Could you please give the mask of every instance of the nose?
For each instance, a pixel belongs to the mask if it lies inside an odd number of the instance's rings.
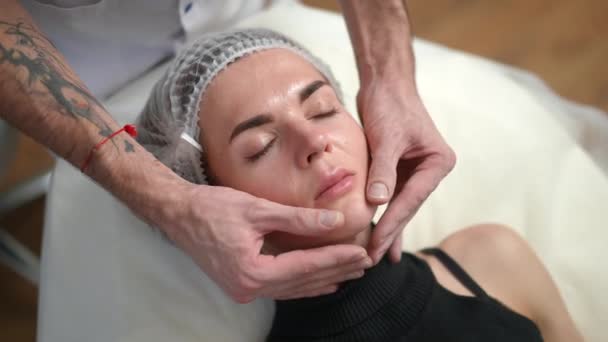
[[[301,128],[299,131],[300,138],[294,142],[299,145],[298,161],[298,165],[303,168],[306,168],[313,164],[314,162],[322,157],[324,153],[328,153],[332,151],[332,145],[327,134],[318,128],[307,127],[309,128]]]

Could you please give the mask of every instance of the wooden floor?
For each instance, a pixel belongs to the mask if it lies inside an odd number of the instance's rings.
[[[535,72],[561,95],[576,101],[593,105],[608,112],[608,0],[505,0],[499,1],[477,0],[408,0],[408,6],[414,32],[417,36]],[[37,305],[37,289],[0,264],[0,341],[18,342],[35,340]],[[40,250],[45,199],[41,198],[0,218],[0,227],[4,227],[38,254]],[[44,150],[29,139],[21,137],[18,148],[18,157],[7,174],[0,179],[0,192],[21,181],[49,168],[52,164],[52,159]],[[338,10],[336,1],[316,0],[303,1],[312,5]]]

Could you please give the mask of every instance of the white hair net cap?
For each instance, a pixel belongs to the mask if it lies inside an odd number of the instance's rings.
[[[138,132],[137,141],[164,164],[183,178],[195,184],[208,184],[203,164],[203,150],[199,141],[199,103],[209,85],[216,76],[231,63],[246,55],[273,48],[283,48],[294,52],[308,61],[325,77],[341,100],[340,89],[328,66],[303,47],[285,36],[267,29],[242,29],[238,30],[211,34],[203,36],[192,45],[180,52],[163,76],[154,86],[151,95],[136,122]]]

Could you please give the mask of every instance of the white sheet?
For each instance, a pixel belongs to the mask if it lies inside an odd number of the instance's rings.
[[[528,73],[417,39],[415,43],[418,82],[422,96],[439,129],[458,154],[458,165],[425,204],[405,231],[404,246],[410,249],[431,245],[450,233],[468,224],[492,221],[511,225],[521,232],[539,254],[556,280],[571,312],[588,341],[606,341],[608,298],[600,295],[608,289],[608,278],[602,252],[608,234],[606,230],[608,194],[606,142],[608,138],[607,120],[599,112],[558,98]],[[261,300],[245,306],[233,303],[182,253],[165,242],[108,195],[61,160],[56,167],[48,202],[44,240],[38,335],[41,342],[97,341],[262,341],[271,322],[274,307],[270,301]],[[296,4],[283,4],[245,21],[240,25],[270,27],[286,33],[309,47],[332,66],[343,87],[347,104],[354,113],[354,97],[358,88],[358,80],[347,35],[341,18],[337,15],[306,8]],[[162,72],[161,68],[130,85],[107,102],[108,109],[123,123],[132,121],[146,99],[150,88]]]

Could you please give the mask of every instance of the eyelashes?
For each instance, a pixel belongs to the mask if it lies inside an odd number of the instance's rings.
[[[254,162],[258,160],[267,153],[268,153],[269,150],[275,142],[276,141],[276,137],[275,137],[260,151],[253,155],[246,158],[248,162]]]
[[[313,115],[312,119],[321,119],[330,117],[338,113],[336,108],[332,108],[331,110],[314,116]]]
[[[247,161],[252,163],[257,161],[269,152],[270,148],[275,144],[277,138],[275,137],[261,150],[253,155],[245,158]],[[329,118],[333,116],[338,113],[337,108],[333,108],[326,112],[320,113],[308,119],[310,120],[319,120]]]

